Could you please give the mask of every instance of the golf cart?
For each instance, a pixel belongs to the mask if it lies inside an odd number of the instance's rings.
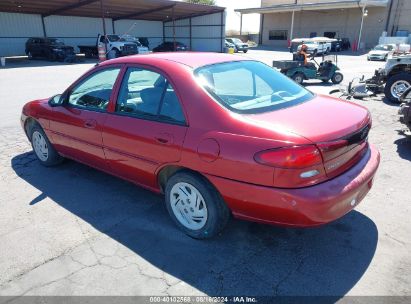
[[[337,55],[322,55],[322,62],[318,63],[315,59],[316,53],[312,53],[310,57],[311,62],[310,62],[305,65],[303,61],[297,59],[298,56],[294,53],[293,60],[273,61],[273,67],[278,69],[284,74],[292,79],[297,83],[302,84],[304,80],[315,79],[321,80],[325,83],[331,80],[335,84],[340,84],[343,80],[343,74],[338,70],[340,70],[337,65]]]

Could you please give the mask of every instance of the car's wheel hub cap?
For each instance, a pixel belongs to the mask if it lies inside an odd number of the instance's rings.
[[[175,216],[180,223],[185,227],[191,230],[198,230],[204,227],[207,221],[208,213],[206,205],[203,197],[199,191],[192,185],[184,182],[180,182],[173,186],[170,192],[170,201],[172,210]]]
[[[411,87],[411,84],[406,81],[402,80],[399,80],[393,84],[391,88],[391,92],[392,96],[397,97],[395,98],[400,98],[405,91],[409,88]]]
[[[47,143],[44,137],[40,132],[36,131],[35,131],[32,136],[33,147],[35,152],[39,159],[43,161],[47,161],[48,157],[48,148]]]

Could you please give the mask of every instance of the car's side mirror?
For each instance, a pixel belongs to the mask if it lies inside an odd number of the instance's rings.
[[[60,106],[63,104],[64,100],[63,96],[61,95],[63,94],[57,94],[50,98],[48,102],[51,107],[55,107]]]
[[[407,103],[411,101],[411,87],[409,88],[403,93],[399,99],[400,102],[403,103]]]

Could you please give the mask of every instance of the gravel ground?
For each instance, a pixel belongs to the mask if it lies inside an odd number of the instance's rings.
[[[374,122],[369,141],[381,150],[382,161],[372,190],[356,209],[334,223],[314,229],[290,229],[232,220],[221,236],[208,241],[195,241],[179,232],[168,217],[162,198],[124,181],[71,161],[54,168],[43,168],[36,160],[19,124],[19,115],[23,104],[27,101],[59,93],[84,72],[93,66],[92,62],[68,65],[35,61],[11,63],[0,71],[0,242],[0,295],[14,296],[23,295],[238,295],[262,296],[283,295],[368,295],[411,296],[411,190],[407,181],[411,180],[411,142],[398,133],[401,127],[397,117],[398,106],[388,103],[381,97],[359,102],[371,110]],[[365,57],[346,54],[338,58],[346,81],[355,76],[363,74],[370,76],[382,63],[367,62]],[[274,59],[290,59],[290,53],[258,50],[251,50],[246,56],[269,63]],[[306,87],[318,93],[326,93],[334,87],[311,81]]]

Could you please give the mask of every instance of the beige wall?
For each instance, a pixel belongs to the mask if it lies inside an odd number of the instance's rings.
[[[337,36],[342,37],[348,37],[352,43],[358,39],[359,30],[361,21],[361,9],[357,9],[334,10],[310,11],[295,12],[294,34],[293,37],[296,38],[309,37],[311,32],[317,32],[317,36],[323,36],[325,31],[337,32]],[[363,41],[365,41],[367,47],[372,47],[377,43],[379,38],[385,27],[386,21],[386,8],[368,8],[368,15],[365,19],[363,31]],[[263,44],[278,46],[283,46],[287,45],[287,41],[273,41],[269,40],[269,30],[288,30],[288,35],[290,35],[291,21],[291,13],[272,13],[264,15],[263,38]]]
[[[391,31],[395,31],[392,33],[395,34],[396,30],[407,30],[411,32],[411,1],[409,0],[393,0],[392,11],[389,25],[388,30],[389,34],[391,34]]]

